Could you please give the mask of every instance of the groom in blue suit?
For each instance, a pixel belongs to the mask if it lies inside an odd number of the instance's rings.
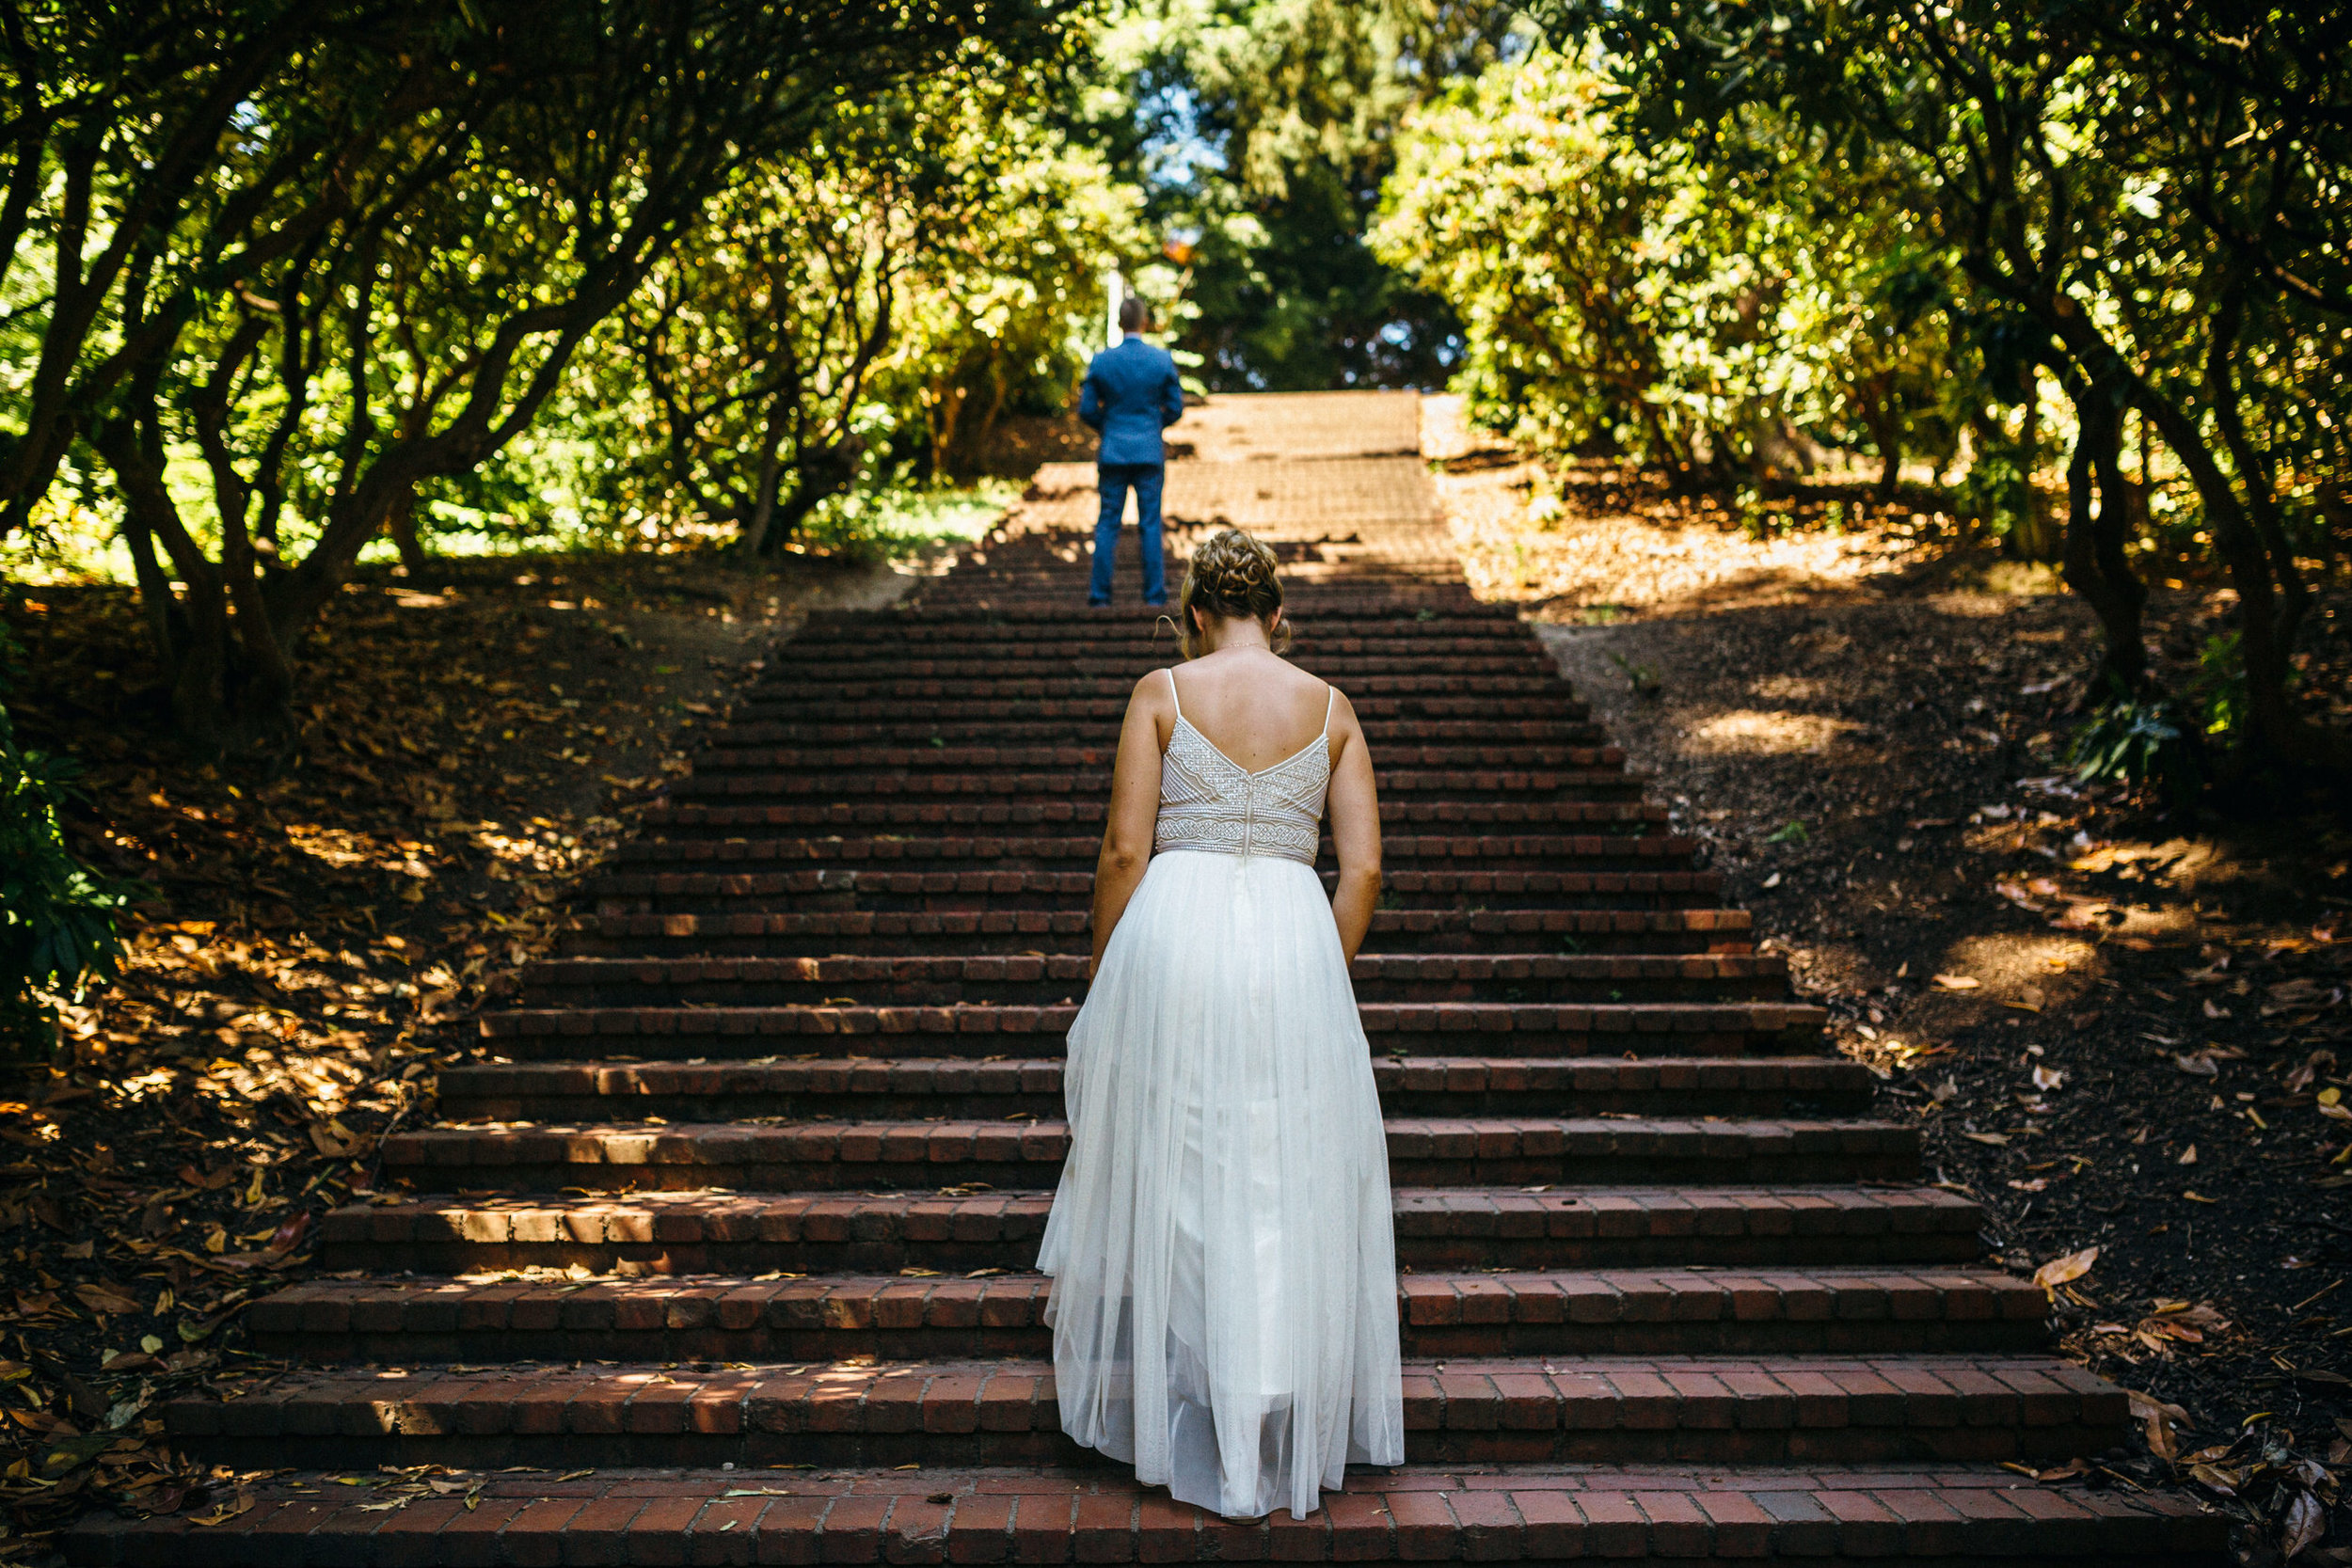
[[[1136,491],[1142,546],[1143,597],[1146,605],[1164,606],[1167,601],[1163,551],[1161,505],[1166,462],[1160,431],[1179,419],[1184,406],[1178,372],[1170,354],[1141,340],[1149,317],[1141,300],[1131,296],[1121,302],[1119,319],[1124,341],[1094,356],[1083,382],[1079,417],[1102,435],[1097,463],[1101,506],[1095,534],[1089,605],[1102,608],[1111,603],[1115,552],[1129,487]]]

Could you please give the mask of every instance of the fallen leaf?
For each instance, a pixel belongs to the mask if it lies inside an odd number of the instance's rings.
[[[2054,1291],[2058,1286],[2083,1276],[2094,1266],[2100,1255],[2100,1248],[2095,1245],[2055,1259],[2040,1266],[2033,1277],[2033,1282],[2047,1291]]]
[[[2176,1459],[2178,1451],[2171,1431],[2172,1424],[2188,1425],[2188,1417],[2181,1407],[2164,1402],[2137,1390],[2125,1390],[2131,1414],[2142,1422],[2151,1449],[2167,1461]]]
[[[2188,1467],[2190,1475],[2202,1484],[2224,1496],[2235,1497],[2235,1486],[2243,1479],[2236,1472],[2222,1469],[2207,1464],[2193,1464]]]
[[[2056,1090],[2063,1085],[2065,1076],[2063,1071],[2037,1064],[2031,1071],[2031,1080],[2037,1089],[2045,1092]]]
[[[2182,1165],[2192,1165],[2198,1163],[2198,1150],[2195,1143],[2187,1146],[2178,1159],[2176,1163]]]
[[[142,1308],[138,1302],[106,1286],[90,1284],[73,1286],[73,1293],[85,1306],[97,1312],[119,1314],[140,1312]]]
[[[1933,984],[1940,989],[1952,991],[1965,991],[1980,989],[1980,980],[1969,975],[1938,974],[1933,978]]]
[[[2206,1196],[2192,1190],[2185,1190],[2181,1196],[2185,1200],[2201,1204],[2217,1204],[2219,1200],[2212,1197]]]
[[[2318,1541],[2327,1529],[2327,1513],[2311,1491],[2305,1490],[2297,1493],[2287,1511],[2280,1548],[2282,1557],[2290,1561],[2298,1554]]]
[[[1995,1147],[2006,1147],[2010,1141],[2007,1135],[1994,1132],[1966,1132],[1962,1133],[1963,1137],[1984,1145]]]

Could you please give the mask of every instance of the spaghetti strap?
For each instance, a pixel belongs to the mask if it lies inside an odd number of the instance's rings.
[[[1166,672],[1169,681],[1171,695],[1171,700],[1175,705],[1176,715],[1178,719],[1182,720],[1181,701],[1177,694],[1177,687],[1173,668],[1169,667]]]
[[[1327,737],[1330,721],[1336,700],[1336,687],[1327,682],[1327,709],[1322,733],[1324,736]]]

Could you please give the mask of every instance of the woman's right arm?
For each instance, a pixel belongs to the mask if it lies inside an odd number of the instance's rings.
[[[1341,748],[1333,768],[1328,795],[1328,811],[1340,871],[1331,907],[1343,953],[1350,964],[1366,937],[1379,898],[1381,880],[1381,838],[1375,773],[1367,743],[1351,705],[1343,693],[1337,695],[1332,724]]]
[[[1156,672],[1139,681],[1131,698],[1120,739],[1105,830],[1094,881],[1091,974],[1098,969],[1111,935],[1143,877],[1152,847],[1159,801],[1163,717],[1172,721],[1173,708],[1168,676]]]

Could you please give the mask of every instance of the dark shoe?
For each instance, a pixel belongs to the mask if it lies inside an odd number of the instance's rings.
[[[1090,597],[1087,602],[1089,608],[1110,608],[1111,600],[1094,598]]]
[[[1164,596],[1158,598],[1145,599],[1144,604],[1150,608],[1165,608],[1169,601]]]

